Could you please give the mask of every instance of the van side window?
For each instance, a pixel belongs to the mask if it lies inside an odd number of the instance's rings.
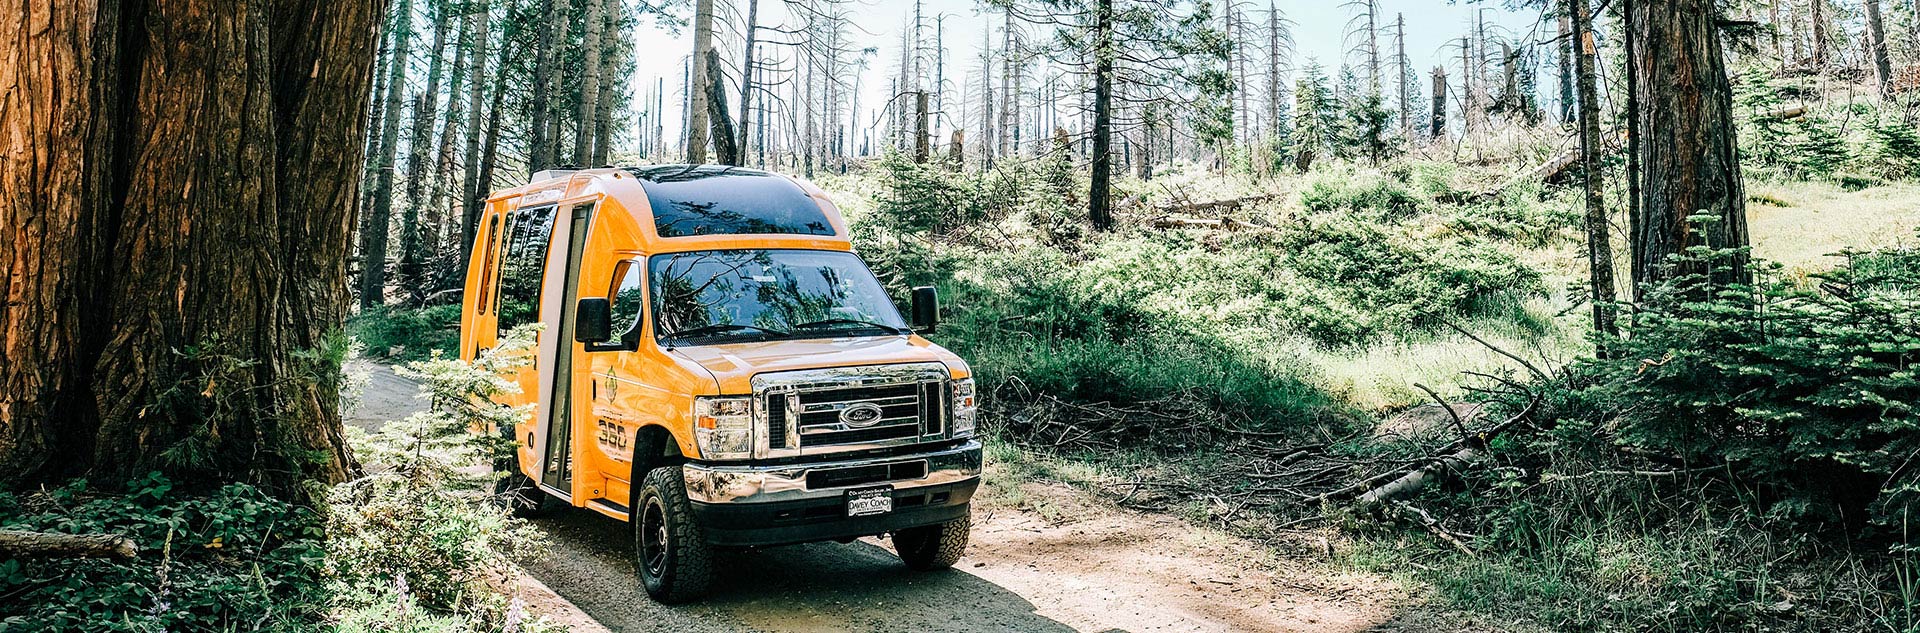
[[[632,334],[638,326],[643,311],[644,303],[643,297],[645,278],[642,268],[637,262],[629,260],[618,262],[609,294],[613,331],[623,335]]]
[[[508,240],[503,246],[498,314],[498,330],[504,332],[538,320],[542,285],[555,215],[555,206],[520,211],[512,220]]]
[[[488,312],[491,287],[490,283],[493,279],[495,262],[496,246],[499,240],[500,216],[496,215],[489,220],[487,231],[487,240],[482,250],[484,259],[475,307],[477,313],[483,314]]]

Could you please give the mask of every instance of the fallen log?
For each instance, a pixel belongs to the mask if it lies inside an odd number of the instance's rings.
[[[1421,467],[1410,470],[1386,483],[1367,490],[1356,499],[1353,506],[1362,511],[1371,510],[1385,502],[1401,499],[1419,491],[1430,481],[1444,472],[1461,469],[1473,464],[1483,455],[1480,449],[1490,439],[1499,435],[1531,414],[1540,401],[1535,395],[1521,411],[1497,424],[1468,438],[1464,438],[1458,443],[1466,444],[1450,454],[1431,461]],[[1369,479],[1368,483],[1385,479],[1384,475]]]
[[[1248,196],[1204,202],[1167,205],[1159,207],[1158,211],[1164,214],[1182,214],[1191,215],[1214,214],[1236,210],[1242,207],[1268,201],[1276,198],[1277,194],[1259,194]]]
[[[47,557],[88,558],[136,558],[138,553],[137,548],[132,540],[124,536],[109,534],[66,534],[34,532],[11,530],[0,530],[0,558]]]
[[[1151,224],[1154,228],[1167,229],[1196,228],[1233,230],[1241,228],[1242,224],[1230,218],[1211,219],[1207,218],[1183,218],[1161,217],[1153,220]]]

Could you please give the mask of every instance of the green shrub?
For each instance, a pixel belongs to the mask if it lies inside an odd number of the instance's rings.
[[[1899,122],[1877,124],[1872,127],[1867,154],[1870,169],[1879,177],[1898,180],[1911,178],[1920,175],[1920,132],[1911,124]]]
[[[1364,178],[1358,179],[1344,178],[1336,180],[1324,179],[1313,182],[1301,195],[1301,206],[1310,211],[1320,213],[1358,214],[1375,220],[1400,220],[1430,211],[1431,202],[1400,183],[1376,178]]]
[[[371,474],[334,487],[329,495],[328,533],[329,577],[348,608],[365,608],[368,604],[351,602],[354,597],[381,596],[389,588],[404,584],[403,598],[440,612],[453,611],[491,596],[486,579],[507,577],[514,570],[513,560],[541,553],[545,544],[536,530],[489,500],[494,460],[514,448],[513,440],[497,432],[530,414],[530,408],[494,404],[497,396],[519,390],[505,375],[531,361],[524,350],[532,345],[538,324],[516,328],[472,362],[438,357],[400,367],[399,374],[420,380],[430,408],[405,420],[391,421],[371,436],[353,435],[356,452]],[[489,474],[477,478],[466,474],[476,469]]]
[[[417,310],[392,307],[379,308],[356,316],[349,322],[349,329],[354,339],[364,347],[367,353],[375,357],[397,361],[409,361],[427,358],[435,350],[457,356],[462,306],[458,304],[433,306]]]
[[[1760,488],[1756,502],[1777,515],[1840,523],[1870,518],[1893,531],[1906,522],[1920,488],[1920,473],[1906,467],[1908,456],[1920,450],[1920,317],[1920,250],[1898,248],[1846,255],[1847,263],[1831,272],[1814,276],[1810,287],[1764,273],[1756,286],[1738,285],[1702,296],[1698,278],[1686,277],[1651,288],[1627,326],[1613,358],[1582,363],[1575,368],[1582,388],[1569,415],[1587,424],[1618,427],[1614,442],[1677,456],[1690,464],[1724,465],[1733,477]]]
[[[117,631],[318,630],[329,604],[321,582],[324,553],[320,520],[309,511],[270,497],[246,484],[231,484],[206,495],[186,494],[164,477],[154,474],[129,483],[124,492],[102,495],[81,479],[59,488],[21,496],[0,493],[0,529],[82,534],[118,534],[134,540],[141,554],[134,560],[60,558],[6,559],[0,565],[0,631]]]

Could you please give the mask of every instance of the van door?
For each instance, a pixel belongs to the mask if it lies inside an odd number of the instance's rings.
[[[594,206],[591,202],[571,207],[563,217],[569,221],[556,227],[553,244],[566,246],[564,252],[550,259],[544,287],[559,292],[544,292],[540,318],[545,327],[541,339],[538,364],[540,397],[535,419],[545,422],[545,442],[542,448],[541,483],[571,498],[574,463],[573,428],[574,320],[578,294],[579,272]]]

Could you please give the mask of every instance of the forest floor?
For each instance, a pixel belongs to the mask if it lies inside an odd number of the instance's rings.
[[[990,461],[987,486],[976,499],[972,544],[956,569],[933,574],[908,571],[881,539],[772,548],[724,556],[714,595],[695,605],[666,607],[647,600],[633,573],[625,524],[584,509],[572,509],[534,522],[551,540],[551,556],[523,564],[532,577],[570,604],[541,603],[539,590],[529,592],[535,611],[563,618],[575,607],[613,631],[1019,631],[1048,632],[1172,631],[1331,632],[1483,630],[1487,628],[1429,606],[1419,590],[1382,575],[1354,572],[1319,554],[1284,553],[1169,516],[1126,510],[1083,490],[1057,482],[1018,478]],[[370,430],[421,408],[414,383],[383,365],[357,361],[350,370],[369,376],[348,422]],[[591,624],[575,621],[576,630],[591,630]]]

